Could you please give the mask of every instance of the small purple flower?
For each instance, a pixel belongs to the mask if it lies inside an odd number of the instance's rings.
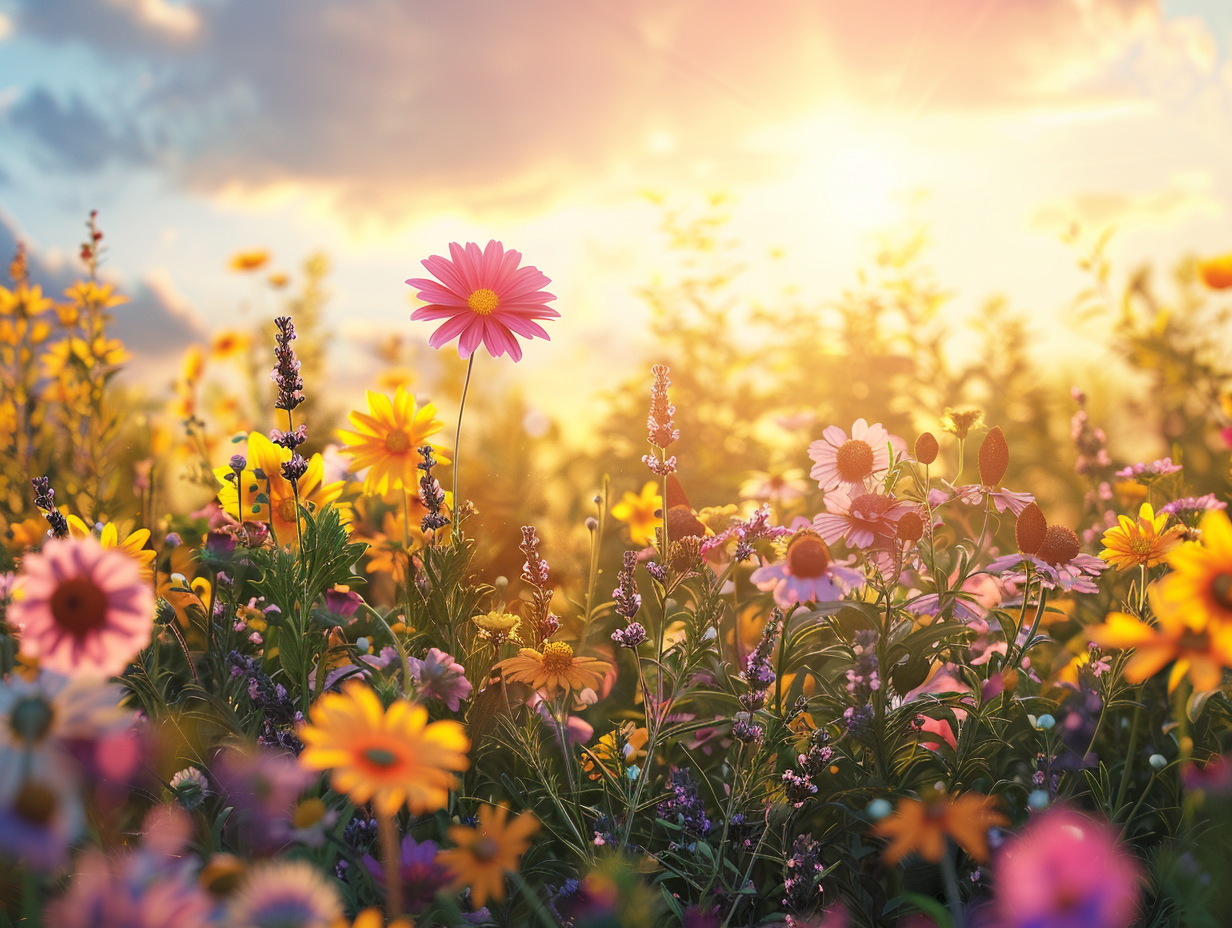
[[[324,593],[326,607],[331,613],[341,616],[353,616],[363,601],[359,594],[349,589],[336,587]]]
[[[452,656],[435,647],[430,649],[424,659],[409,658],[407,662],[410,673],[420,686],[420,695],[426,698],[435,699],[445,703],[450,711],[457,711],[462,700],[468,699],[472,691],[472,685],[464,674],[464,667],[455,661]]]
[[[1150,481],[1165,476],[1178,473],[1183,469],[1181,465],[1173,463],[1169,456],[1155,461],[1147,463],[1140,462],[1126,467],[1116,472],[1115,476],[1122,480],[1131,480]]]
[[[624,551],[623,565],[618,574],[618,584],[612,595],[615,602],[615,610],[617,614],[630,621],[635,618],[640,608],[642,600],[637,588],[635,577],[635,572],[637,560],[637,553],[633,551]]]
[[[1160,507],[1159,513],[1166,513],[1180,517],[1184,515],[1213,510],[1224,510],[1228,507],[1226,503],[1217,499],[1214,494],[1206,494],[1199,497],[1186,497],[1175,500]]]
[[[399,872],[403,890],[403,901],[408,911],[414,914],[431,905],[437,892],[450,881],[450,875],[444,867],[436,862],[438,846],[432,841],[417,842],[409,835],[402,840],[399,867]],[[365,854],[361,860],[383,895],[386,890],[384,867],[372,854]]]
[[[300,766],[293,755],[284,751],[266,748],[243,749],[227,748],[220,753],[212,771],[228,801],[235,809],[232,820],[239,831],[254,847],[263,850],[274,850],[284,845],[289,838],[290,821],[296,801],[313,777],[312,773]]]
[[[611,638],[618,646],[631,649],[635,649],[647,639],[646,629],[640,623],[632,622],[624,629],[618,629],[612,633]]]

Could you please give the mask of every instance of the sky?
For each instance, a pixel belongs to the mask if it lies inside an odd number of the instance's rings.
[[[107,269],[134,298],[116,325],[138,355],[137,368],[161,373],[189,342],[243,320],[253,283],[225,270],[238,249],[269,248],[277,267],[295,272],[305,255],[322,249],[333,261],[328,322],[336,331],[339,377],[359,381],[368,369],[364,345],[392,330],[426,340],[430,327],[407,321],[412,304],[404,279],[420,275],[418,261],[456,241],[500,239],[550,276],[562,317],[516,368],[503,358],[494,374],[536,396],[579,399],[579,371],[598,389],[627,378],[650,350],[635,288],[674,268],[646,189],[688,200],[724,190],[733,196],[731,231],[747,247],[749,298],[790,285],[811,299],[835,296],[852,283],[878,229],[899,219],[907,193],[927,191],[919,215],[931,228],[936,274],[957,295],[950,312],[971,314],[992,294],[1003,294],[1047,332],[1064,330],[1064,307],[1085,282],[1059,232],[1075,220],[1093,233],[1114,224],[1112,255],[1122,273],[1147,259],[1165,268],[1184,255],[1232,251],[1232,2],[1221,0],[783,0],[760,4],[722,0],[260,0],[0,0],[0,250],[26,241],[42,273],[59,280],[70,272],[86,213],[97,208],[109,245]]]

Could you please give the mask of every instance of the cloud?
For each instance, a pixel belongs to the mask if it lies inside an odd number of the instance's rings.
[[[830,103],[852,103],[907,114],[1044,106],[1124,99],[1145,94],[1142,61],[1157,69],[1210,54],[1197,30],[1169,30],[1156,0],[791,0],[752,8],[743,0],[524,0],[516,4],[483,0],[396,2],[392,0],[215,0],[190,7],[159,0],[23,0],[17,29],[50,41],[81,41],[121,63],[135,57],[150,63],[153,83],[141,101],[143,119],[156,123],[180,182],[191,188],[245,202],[272,190],[320,197],[352,217],[394,221],[446,207],[479,208],[543,201],[581,185],[619,177],[624,184],[673,181],[705,164],[748,179],[773,170],[775,153],[757,152],[746,143],[759,130],[800,120]],[[64,111],[42,102],[44,135],[64,124]],[[87,166],[89,154],[73,151],[65,160]]]
[[[1222,202],[1212,194],[1213,178],[1208,172],[1196,171],[1174,176],[1162,189],[1135,194],[1104,192],[1086,192],[1064,200],[1045,204],[1036,209],[1028,222],[1032,229],[1052,234],[1060,234],[1075,226],[1085,230],[1101,231],[1110,227],[1122,228],[1134,226],[1167,226],[1195,213],[1218,217],[1223,211]]]
[[[136,163],[148,160],[149,154],[133,130],[113,133],[107,121],[79,96],[72,96],[67,104],[63,104],[44,88],[38,86],[7,109],[7,118],[10,125],[36,142],[37,150],[44,160],[55,166],[81,171],[97,170],[115,158]]]

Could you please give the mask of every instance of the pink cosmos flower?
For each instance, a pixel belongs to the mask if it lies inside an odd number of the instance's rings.
[[[868,488],[870,482],[885,474],[889,466],[889,445],[897,449],[905,447],[902,439],[891,435],[879,423],[869,426],[864,418],[860,418],[853,424],[850,440],[841,428],[830,426],[824,430],[822,439],[811,443],[808,448],[809,457],[816,463],[809,473],[823,491],[842,489],[855,493]]]
[[[105,549],[92,537],[47,540],[40,553],[27,555],[23,564],[20,597],[10,606],[10,615],[21,630],[21,654],[39,658],[42,667],[68,675],[83,673],[109,677],[121,673],[136,654],[150,642],[155,606],[152,588],[142,579],[138,563],[118,549]]]
[[[515,362],[522,358],[522,350],[515,336],[549,339],[549,335],[535,320],[559,317],[559,312],[544,305],[556,298],[541,289],[551,281],[533,266],[518,267],[522,254],[513,250],[506,251],[500,242],[491,240],[482,252],[476,243],[468,243],[464,248],[455,242],[449,245],[452,261],[436,255],[421,262],[438,279],[420,278],[406,280],[407,284],[418,288],[417,297],[428,304],[415,310],[410,319],[424,321],[445,320],[429,338],[430,347],[439,348],[459,336],[459,355],[467,359],[482,342],[493,357],[508,353]]]
[[[469,698],[472,691],[472,685],[466,677],[463,665],[457,663],[451,655],[435,647],[430,649],[424,659],[408,658],[407,662],[410,673],[420,685],[420,693],[423,697],[438,700],[445,703],[450,711],[457,711],[461,701]]]
[[[1122,928],[1136,920],[1142,874],[1135,860],[1120,847],[1116,833],[1107,826],[1070,810],[1059,809],[1043,814],[1000,851],[995,870],[997,928],[1031,928],[1045,925],[1051,928]]]
[[[761,591],[772,591],[776,604],[785,609],[797,603],[840,601],[851,590],[863,586],[865,579],[862,572],[843,563],[834,561],[826,544],[818,534],[809,528],[798,530],[788,544],[784,559],[778,563],[765,565],[754,571],[750,579]]]

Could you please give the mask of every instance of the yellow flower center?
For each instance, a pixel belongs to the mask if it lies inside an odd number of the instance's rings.
[[[411,445],[410,438],[404,430],[398,429],[393,429],[385,437],[385,445],[388,451],[392,453],[399,454],[404,453],[410,449]]]
[[[481,288],[472,292],[468,298],[468,306],[474,312],[482,316],[488,316],[497,308],[499,301],[497,294],[492,290],[487,288]]]
[[[573,666],[573,651],[570,645],[564,642],[550,642],[544,646],[542,661],[545,671],[552,674],[560,674],[566,672]]]
[[[287,497],[280,501],[278,508],[278,515],[281,520],[285,522],[295,521],[297,516],[296,505],[295,501],[293,497]]]
[[[845,442],[838,450],[836,456],[836,464],[840,477],[847,482],[858,482],[871,474],[874,463],[874,455],[872,447],[865,441],[852,439]]]
[[[299,803],[293,816],[292,823],[296,829],[304,829],[310,827],[320,821],[326,815],[326,807],[320,799],[312,798]]]

